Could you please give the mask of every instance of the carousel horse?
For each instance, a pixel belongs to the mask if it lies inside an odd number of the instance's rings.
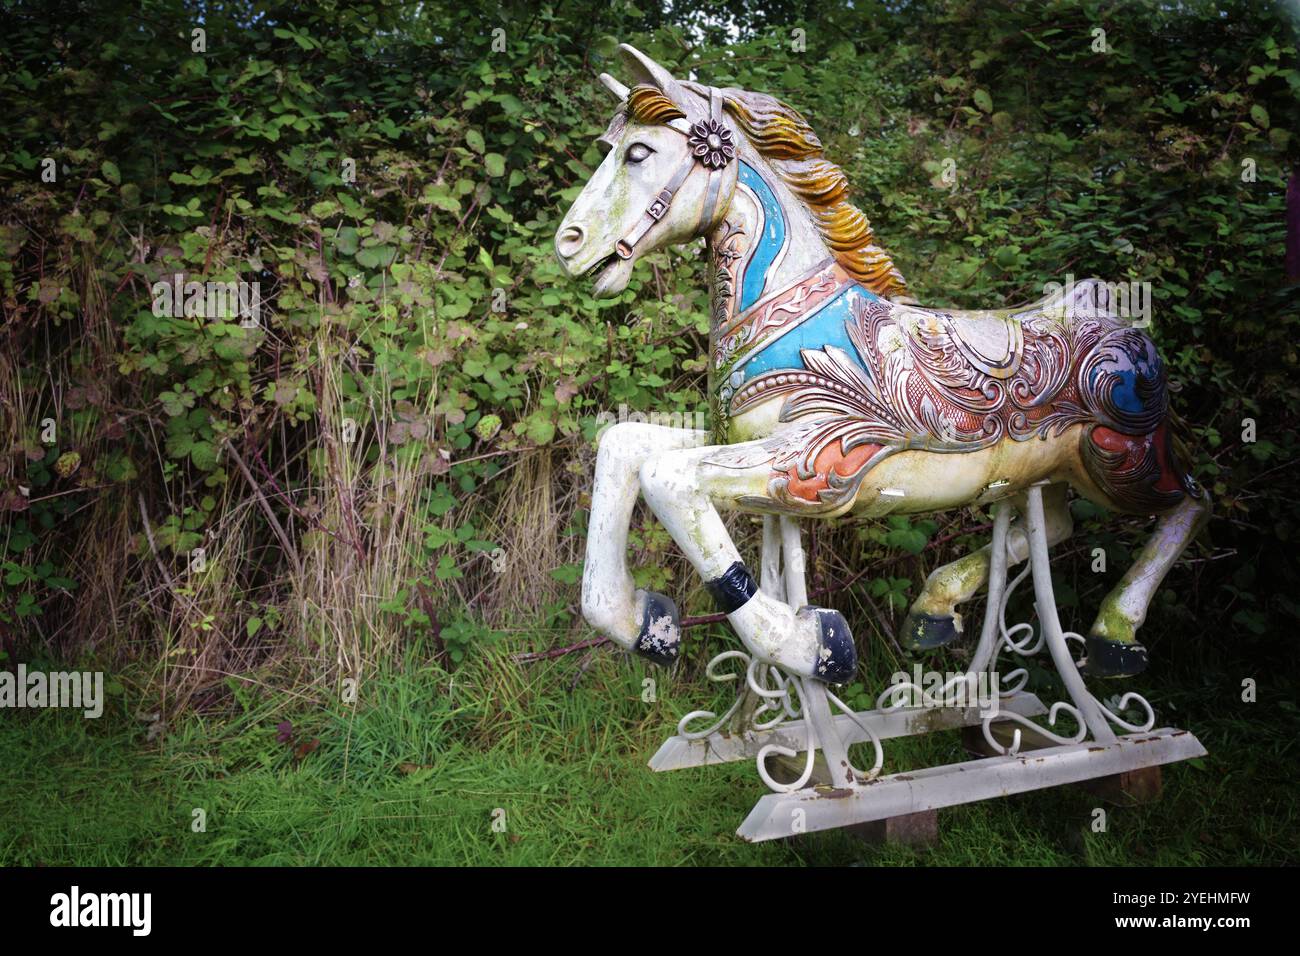
[[[1147,665],[1147,651],[1135,636],[1160,583],[1209,514],[1209,498],[1188,473],[1173,433],[1165,369],[1150,337],[1114,312],[1103,284],[1090,280],[1014,310],[964,311],[920,307],[888,254],[877,245],[867,217],[847,201],[848,182],[800,113],[768,95],[680,80],[641,52],[624,44],[618,49],[635,82],[631,89],[605,73],[599,79],[621,104],[598,142],[606,156],[562,221],[555,242],[559,261],[569,277],[591,277],[597,298],[621,294],[639,257],[661,248],[706,238],[710,272],[709,431],[628,422],[610,426],[599,439],[582,590],[583,618],[617,643],[664,665],[677,658],[680,634],[676,604],[664,595],[636,589],[625,560],[632,512],[639,494],[682,549],[751,655],[795,674],[834,684],[851,680],[858,664],[851,631],[839,611],[817,607],[794,608],[760,589],[723,523],[719,509],[800,517],[916,515],[1009,499],[1023,517],[1025,489],[1042,484],[1049,545],[1072,534],[1068,489],[1112,512],[1159,516],[1154,534],[1102,606],[1086,638],[1085,673],[1110,677],[1137,674]],[[933,571],[905,619],[902,639],[912,650],[942,646],[962,634],[961,605],[975,596],[990,575],[989,546]],[[1023,563],[1030,551],[1021,516],[1008,534],[1008,560]]]

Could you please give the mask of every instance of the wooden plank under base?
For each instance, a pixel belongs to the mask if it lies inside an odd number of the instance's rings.
[[[1113,804],[1124,805],[1139,805],[1158,801],[1162,793],[1162,768],[1158,765],[1126,771],[1121,773],[1080,782],[1079,787]]]
[[[854,825],[844,828],[851,834],[873,845],[896,844],[911,846],[930,846],[939,842],[938,810],[928,810]]]

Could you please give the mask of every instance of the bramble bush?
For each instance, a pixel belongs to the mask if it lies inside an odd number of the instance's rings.
[[[597,414],[620,408],[702,413],[707,329],[703,268],[690,248],[651,255],[618,300],[598,302],[555,266],[550,242],[562,215],[600,159],[593,142],[614,107],[593,76],[612,69],[616,42],[632,41],[681,75],[771,92],[805,111],[923,303],[977,308],[1028,300],[1068,274],[1152,283],[1155,334],[1167,358],[1179,408],[1199,449],[1196,471],[1215,496],[1217,518],[1194,566],[1171,577],[1144,635],[1197,627],[1203,655],[1228,642],[1255,641],[1262,656],[1285,653],[1268,638],[1297,617],[1295,567],[1285,557],[1296,534],[1297,300],[1284,274],[1286,184],[1296,163],[1296,40],[1283,5],[1262,2],[804,3],[477,5],[397,2],[234,5],[151,0],[138,3],[11,3],[2,11],[0,289],[6,319],[0,355],[0,653],[94,658],[122,665],[169,709],[226,701],[241,675],[269,672],[311,694],[404,653],[432,653],[451,668],[484,643],[510,639],[531,650],[584,637],[575,603]],[[842,524],[818,530],[812,553],[817,588],[875,567],[836,597],[864,638],[884,630],[927,570],[973,542],[980,515]],[[258,283],[263,311],[252,328],[230,306],[217,319],[155,309],[153,285],[180,280]],[[704,607],[664,531],[639,511],[632,540],[642,577]],[[1097,520],[1082,508],[1084,538],[1125,555],[1143,527]],[[1125,566],[1117,559],[1108,580],[1073,578],[1064,593],[1094,603]]]

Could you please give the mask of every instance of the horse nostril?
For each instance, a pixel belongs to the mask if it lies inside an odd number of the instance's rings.
[[[580,250],[585,240],[585,232],[580,226],[571,225],[561,229],[556,240],[557,251],[562,258],[570,258]]]

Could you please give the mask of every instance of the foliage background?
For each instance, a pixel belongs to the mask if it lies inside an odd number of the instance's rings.
[[[704,413],[705,278],[694,248],[651,256],[620,299],[601,303],[559,275],[550,244],[561,216],[599,160],[593,141],[614,106],[592,77],[612,68],[615,42],[631,41],[682,75],[776,93],[808,116],[923,303],[991,308],[1030,299],[1067,274],[1152,283],[1155,332],[1198,449],[1195,473],[1214,493],[1217,520],[1164,586],[1142,635],[1166,675],[1224,673],[1229,694],[1243,676],[1294,674],[1297,505],[1297,295],[1284,276],[1286,184],[1296,164],[1296,22],[1292,5],[1261,0],[1014,3],[958,0],[502,3],[15,2],[0,12],[0,302],[0,654],[14,660],[91,662],[110,669],[123,712],[235,712],[275,693],[306,703],[335,700],[344,681],[417,664],[445,677],[477,658],[519,669],[509,654],[550,651],[590,640],[575,607],[597,415],[620,410]],[[967,513],[920,521],[844,522],[815,532],[812,585],[850,615],[868,666],[860,692],[899,665],[891,630],[925,573],[977,543],[986,515]],[[1150,526],[1106,519],[1080,506],[1081,534],[1061,552],[1061,594],[1082,628]],[[188,279],[258,280],[267,308],[262,325],[154,316],[150,284],[180,272]],[[689,614],[711,610],[662,529],[639,510],[632,538],[640,582],[675,594]],[[687,671],[730,638],[699,624]],[[1100,544],[1110,556],[1107,574],[1091,574],[1088,553]],[[940,177],[947,158],[957,162],[955,187]],[[57,181],[42,181],[43,159],[55,159]],[[1097,26],[1112,50],[1094,51]]]

